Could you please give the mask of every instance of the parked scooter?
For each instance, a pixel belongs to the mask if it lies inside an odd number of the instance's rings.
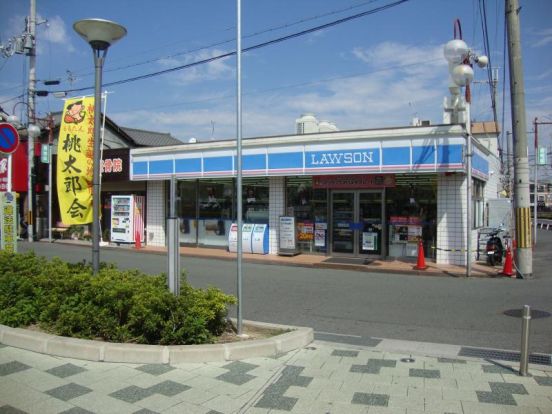
[[[486,244],[487,264],[494,266],[502,263],[502,259],[504,255],[505,250],[501,239],[498,234],[502,232],[502,229],[497,229],[489,234],[489,238]]]

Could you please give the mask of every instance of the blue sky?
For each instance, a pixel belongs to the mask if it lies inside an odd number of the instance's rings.
[[[443,97],[447,95],[448,69],[442,53],[442,46],[453,37],[453,20],[461,19],[464,40],[478,53],[484,52],[479,0],[410,0],[389,9],[303,36],[243,53],[243,137],[275,135],[295,133],[295,120],[303,113],[312,112],[320,119],[335,122],[341,130],[408,125],[413,116],[441,124]],[[72,30],[72,23],[83,18],[97,17],[116,21],[128,28],[128,36],[110,48],[105,67],[104,84],[183,65],[235,50],[236,1],[232,0],[157,0],[100,0],[76,2],[37,0],[37,14],[48,21],[37,28],[37,79],[60,79],[63,83],[49,90],[68,90],[94,86],[91,48]],[[108,87],[108,115],[123,126],[167,132],[185,141],[192,137],[202,140],[231,138],[235,136],[235,57],[229,58],[142,80]],[[242,0],[242,28],[244,48],[388,4],[394,0]],[[548,0],[521,1],[521,22],[528,130],[535,115],[544,121],[552,121],[552,2]],[[486,0],[486,10],[492,66],[498,68],[498,112],[501,119],[504,57],[504,0]],[[17,100],[9,99],[24,93],[26,60],[21,54],[0,60],[0,103],[10,113]],[[0,0],[0,33],[2,43],[22,32],[29,5],[28,0]],[[488,83],[475,83],[473,87],[472,119],[489,121],[492,117]],[[37,98],[38,115],[61,110],[63,102],[53,96]],[[506,84],[505,130],[511,130],[508,80]],[[486,81],[487,72],[475,68],[476,81]],[[552,128],[543,126],[541,136],[549,142]],[[49,89],[38,82],[37,89]],[[92,89],[77,94],[91,94]]]

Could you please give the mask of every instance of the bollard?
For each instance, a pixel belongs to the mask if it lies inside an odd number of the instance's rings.
[[[519,376],[528,376],[529,345],[529,335],[531,315],[529,305],[524,305],[523,313],[522,318],[522,327],[521,348],[520,361]]]

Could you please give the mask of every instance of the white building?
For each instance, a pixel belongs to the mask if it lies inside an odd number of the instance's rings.
[[[434,257],[437,263],[466,265],[467,199],[466,150],[467,132],[464,124],[421,125],[393,128],[339,131],[335,125],[326,121],[319,122],[313,114],[307,114],[296,120],[297,135],[262,137],[243,140],[243,223],[268,224],[269,254],[277,254],[279,249],[280,216],[294,217],[297,250],[306,254],[343,255],[355,257],[414,257],[417,253],[417,240],[421,236],[427,257]],[[203,142],[153,148],[131,149],[131,181],[147,181],[147,215],[145,240],[148,245],[165,246],[169,180],[173,175],[178,181],[178,214],[180,218],[180,244],[227,248],[232,224],[236,218],[236,141]],[[477,229],[485,224],[485,201],[498,197],[500,168],[496,144],[497,131],[486,123],[472,125],[473,222],[470,228],[471,245],[476,247]]]

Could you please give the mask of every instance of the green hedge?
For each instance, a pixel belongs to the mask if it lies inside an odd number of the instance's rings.
[[[183,281],[180,296],[175,296],[167,289],[164,275],[150,276],[135,270],[119,270],[113,266],[102,264],[99,274],[94,277],[90,266],[82,263],[76,264],[65,263],[59,259],[48,260],[30,253],[22,254],[10,254],[0,251],[0,323],[13,327],[37,325],[45,331],[59,335],[119,342],[127,342],[147,344],[195,344],[210,343],[225,330],[228,305],[236,303],[235,297],[226,294],[216,288],[196,289]]]

